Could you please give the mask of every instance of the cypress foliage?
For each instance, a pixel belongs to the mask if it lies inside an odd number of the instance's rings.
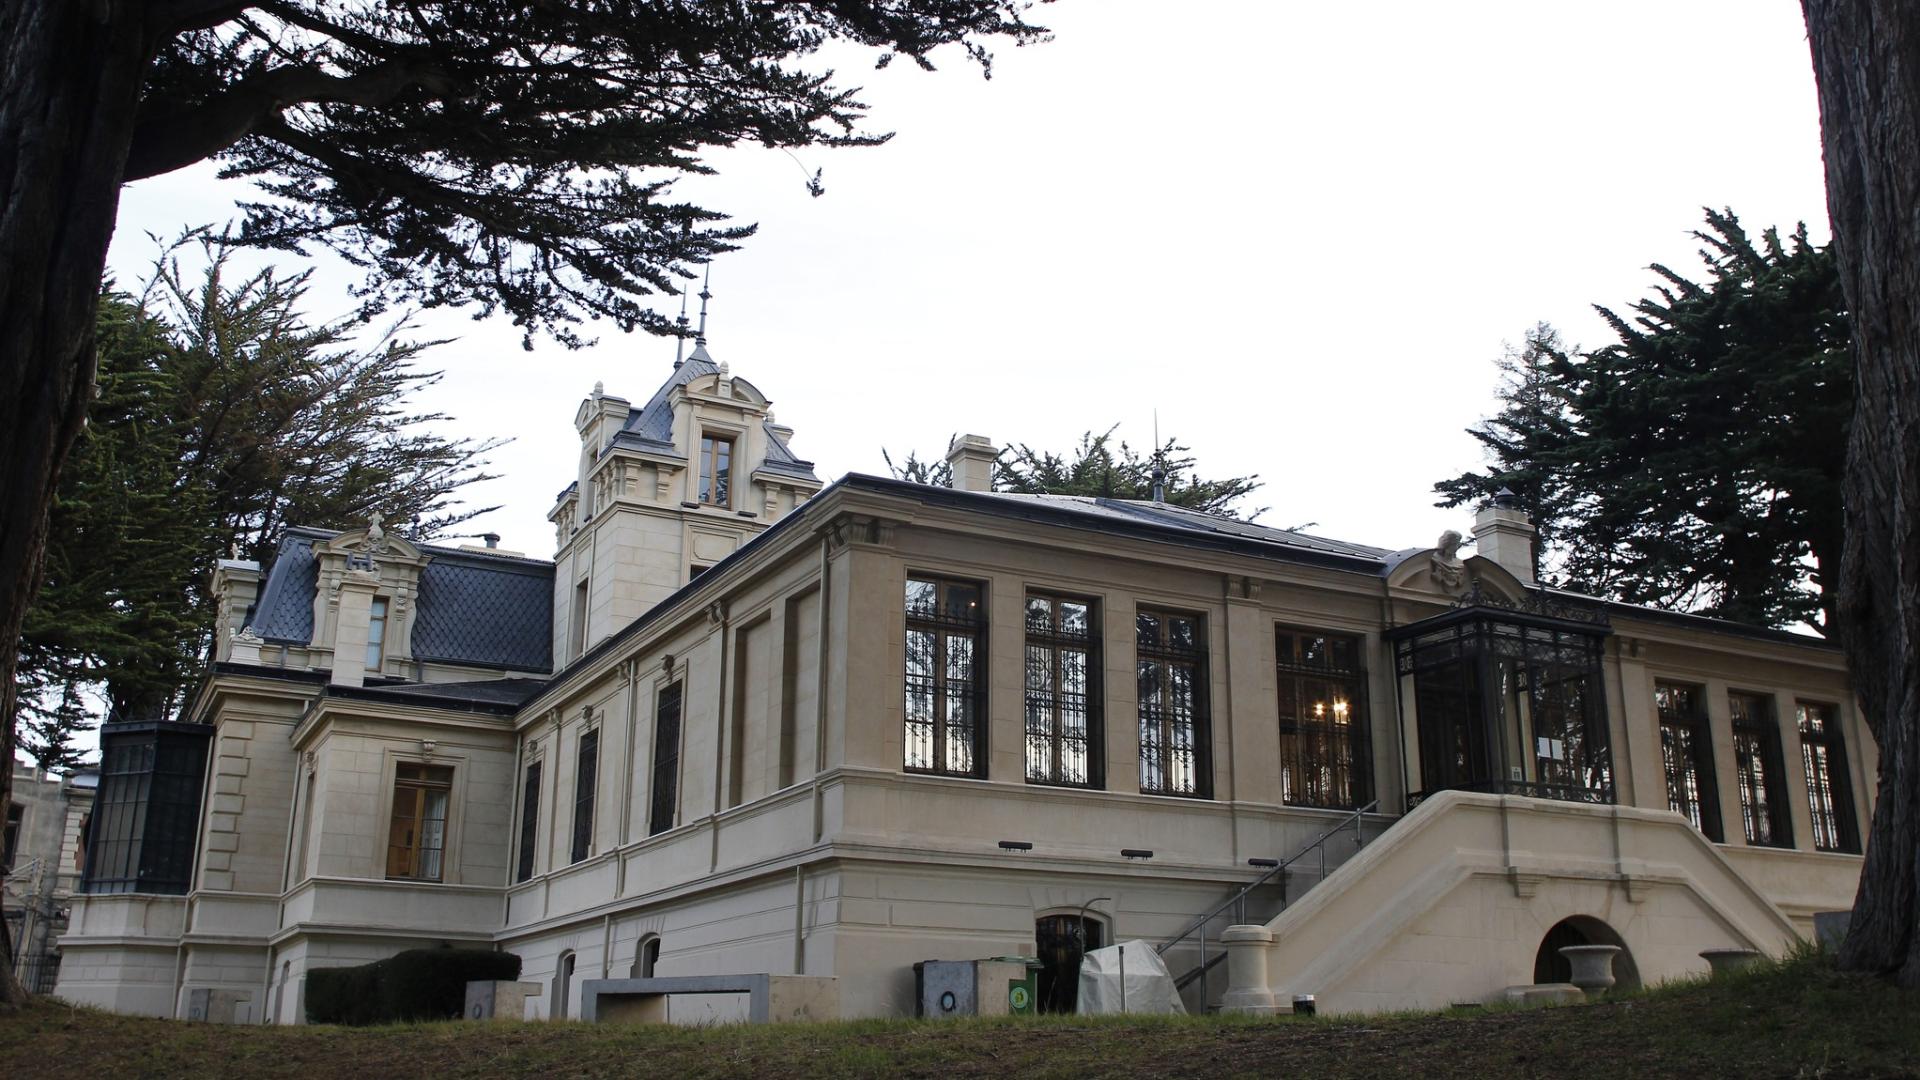
[[[46,767],[72,767],[80,758],[72,743],[104,713],[125,718],[163,717],[177,707],[202,668],[216,612],[206,587],[216,558],[269,559],[287,524],[350,527],[376,508],[423,540],[441,534],[488,508],[464,508],[456,492],[484,477],[484,455],[500,442],[448,438],[429,429],[445,416],[408,410],[408,398],[440,377],[413,364],[434,342],[401,341],[397,325],[368,347],[354,345],[351,322],[309,324],[300,313],[307,275],[233,274],[224,250],[213,244],[203,273],[187,275],[170,251],[139,298],[108,288],[100,304],[98,397],[59,487],[38,599],[29,610],[18,654],[24,748]]]
[[[1188,447],[1169,437],[1157,450],[1143,454],[1124,441],[1113,439],[1117,424],[1100,433],[1085,432],[1076,446],[1064,454],[1035,449],[1022,442],[1003,448],[993,470],[993,489],[1010,493],[1068,495],[1145,501],[1152,498],[1156,467],[1164,472],[1163,501],[1168,504],[1235,520],[1253,520],[1266,508],[1243,511],[1234,505],[1264,485],[1255,474],[1217,479],[1202,478]],[[951,469],[943,459],[922,458],[913,451],[897,466],[883,449],[883,456],[896,479],[942,486],[951,484]]]
[[[1503,358],[1503,411],[1468,430],[1487,450],[1492,467],[1436,483],[1441,507],[1479,501],[1505,485],[1521,496],[1542,530],[1546,579],[1577,591],[1761,625],[1829,624],[1843,536],[1840,485],[1853,400],[1848,323],[1831,250],[1812,244],[1803,225],[1785,240],[1772,228],[1753,241],[1730,210],[1707,212],[1705,229],[1697,232],[1708,277],[1699,283],[1657,264],[1655,294],[1636,303],[1625,316],[1599,307],[1619,342],[1589,352],[1565,351],[1549,326],[1535,327],[1522,350]]]

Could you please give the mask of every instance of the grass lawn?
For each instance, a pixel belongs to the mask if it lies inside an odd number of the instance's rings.
[[[1603,1004],[1528,1011],[1479,1011],[1369,1018],[1267,1019],[1220,1017],[847,1022],[835,1024],[688,1028],[456,1022],[357,1029],[229,1027],[114,1016],[46,1001],[0,1021],[0,1078],[291,1076],[300,1080],[385,1080],[390,1077],[600,1077],[891,1076],[1029,1078],[1058,1076],[1341,1077],[1407,1074],[1425,1078],[1568,1077],[1821,1077],[1920,1076],[1920,994],[1838,972],[1812,956],[1717,981],[1671,986]]]

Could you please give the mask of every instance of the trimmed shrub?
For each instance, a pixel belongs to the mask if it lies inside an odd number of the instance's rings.
[[[470,981],[510,981],[518,978],[522,962],[516,954],[473,949],[412,949],[373,963],[352,967],[313,970],[306,975],[306,1009],[308,1022],[362,1025],[402,1021],[456,1019],[463,1015],[466,984]]]

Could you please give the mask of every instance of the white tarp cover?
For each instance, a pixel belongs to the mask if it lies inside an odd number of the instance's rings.
[[[1186,1011],[1167,968],[1153,946],[1145,941],[1136,939],[1086,952],[1080,968],[1077,1012],[1084,1014],[1111,1014],[1124,1012],[1139,1014],[1182,1014]],[[1124,1009],[1121,983],[1122,949],[1124,953],[1125,984]]]

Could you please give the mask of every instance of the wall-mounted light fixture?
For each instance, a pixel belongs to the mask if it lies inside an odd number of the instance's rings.
[[[1275,868],[1280,865],[1279,860],[1270,858],[1249,858],[1247,861],[1250,866],[1268,869]]]
[[[1030,842],[1022,841],[1003,840],[998,842],[998,847],[1003,850],[1023,852],[1032,850],[1034,845]]]
[[[1152,859],[1155,853],[1149,849],[1138,849],[1128,848],[1126,849],[1121,849],[1120,854],[1123,858],[1132,859]]]

